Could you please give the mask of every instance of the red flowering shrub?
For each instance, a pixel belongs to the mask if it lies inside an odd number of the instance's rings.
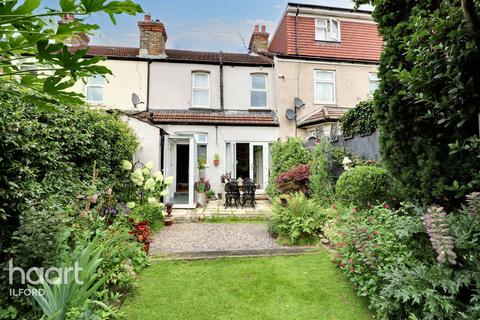
[[[276,184],[281,193],[285,194],[289,194],[295,192],[302,192],[305,194],[310,194],[309,182],[311,171],[309,165],[299,165],[291,169],[280,174],[275,181]]]
[[[148,226],[148,221],[142,221],[138,223],[133,223],[133,227],[134,229],[129,233],[135,236],[139,242],[144,243],[150,243],[152,239],[149,227]]]

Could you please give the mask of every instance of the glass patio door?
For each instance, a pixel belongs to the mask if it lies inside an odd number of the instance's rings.
[[[259,189],[260,193],[264,191],[267,185],[268,181],[268,170],[269,172],[268,163],[268,143],[250,143],[250,150],[249,154],[250,160],[250,177],[252,178]]]

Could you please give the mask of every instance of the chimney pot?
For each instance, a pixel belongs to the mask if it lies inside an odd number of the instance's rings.
[[[144,17],[144,21],[148,22],[151,21],[151,15],[149,14],[145,14]]]
[[[249,52],[252,53],[256,53],[260,51],[268,51],[268,43],[269,33],[266,32],[266,26],[264,25],[261,26],[261,33],[260,31],[260,27],[257,23],[254,28],[253,33],[252,33],[249,45]]]

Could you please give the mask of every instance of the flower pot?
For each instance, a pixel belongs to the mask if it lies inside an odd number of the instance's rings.
[[[216,160],[213,160],[214,165],[217,166],[218,166],[220,161],[218,159],[214,159]]]
[[[197,202],[201,207],[205,207],[205,206],[207,202],[206,197],[207,199],[205,192],[198,192],[197,195]]]

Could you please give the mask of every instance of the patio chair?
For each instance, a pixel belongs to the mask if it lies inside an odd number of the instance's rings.
[[[229,206],[233,205],[231,204],[233,200],[237,209],[238,207],[238,203],[240,203],[240,194],[238,182],[236,180],[232,179],[227,183],[225,185],[225,201],[224,205],[225,209]]]
[[[242,206],[243,208],[248,199],[249,200],[251,204],[251,205],[254,209],[256,204],[255,197],[256,186],[254,182],[251,178],[245,178],[243,183],[244,185],[244,191],[242,197]]]

